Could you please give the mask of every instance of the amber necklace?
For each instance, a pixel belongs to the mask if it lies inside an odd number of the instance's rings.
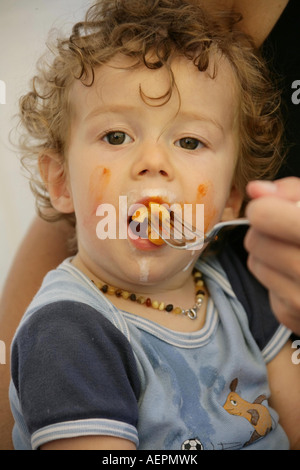
[[[195,268],[193,271],[193,277],[196,291],[195,296],[195,303],[191,309],[184,309],[180,307],[174,307],[172,303],[167,304],[152,299],[148,297],[140,296],[134,293],[103,283],[92,281],[101,292],[106,295],[114,295],[117,297],[137,303],[159,311],[164,311],[178,315],[182,315],[186,316],[190,319],[193,320],[197,319],[198,313],[202,306],[205,295],[205,291],[203,290],[204,284],[202,277],[202,273]]]

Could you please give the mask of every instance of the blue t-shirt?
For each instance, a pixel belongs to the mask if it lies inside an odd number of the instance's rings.
[[[67,260],[47,275],[39,292],[28,309],[16,333],[12,347],[12,378],[10,390],[11,405],[15,420],[13,436],[15,449],[35,449],[52,440],[89,435],[110,435],[131,440],[140,450],[223,449],[289,449],[288,439],[278,422],[277,413],[268,406],[269,389],[265,364],[275,357],[290,336],[290,332],[282,326],[277,325],[266,343],[259,347],[250,330],[248,317],[245,309],[237,298],[222,267],[215,258],[209,261],[199,261],[197,266],[203,274],[210,296],[204,328],[197,332],[185,333],[172,331],[146,319],[117,309],[95,286],[91,281]]]

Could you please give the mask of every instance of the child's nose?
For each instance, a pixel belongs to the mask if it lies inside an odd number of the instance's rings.
[[[172,180],[174,177],[174,169],[172,163],[172,155],[163,145],[157,144],[155,145],[143,145],[138,152],[136,158],[132,167],[133,177],[139,179],[146,176],[151,177],[157,177],[157,176],[165,178],[167,180]]]

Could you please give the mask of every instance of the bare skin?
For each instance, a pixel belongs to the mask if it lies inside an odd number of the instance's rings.
[[[300,335],[300,294],[299,290],[300,242],[299,236],[300,230],[300,209],[299,205],[300,195],[300,179],[293,177],[277,180],[275,184],[256,182],[249,183],[248,192],[253,199],[247,209],[247,215],[251,223],[251,228],[248,232],[245,241],[245,246],[249,253],[248,267],[254,274],[269,290],[271,305],[279,321],[287,326],[298,335]]]
[[[233,8],[241,13],[243,17],[240,27],[247,33],[253,37],[257,46],[261,46],[268,36],[277,22],[288,3],[288,0],[233,0],[228,3],[233,3]]]

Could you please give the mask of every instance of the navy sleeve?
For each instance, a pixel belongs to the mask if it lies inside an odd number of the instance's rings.
[[[25,322],[19,331],[13,345],[12,354],[12,378],[18,394],[23,414],[30,433],[52,424],[75,420],[96,419],[94,418],[114,420],[136,426],[138,417],[139,381],[134,357],[131,346],[126,338],[113,324],[94,309],[82,303],[65,301],[52,303],[44,307]]]
[[[221,264],[231,284],[233,290],[246,311],[248,318],[250,330],[256,342],[261,350],[267,345],[279,327],[279,323],[276,318],[271,308],[269,300],[268,292],[264,287],[249,271],[247,267],[247,253],[243,246],[243,242],[246,228],[240,227],[230,232],[230,236],[226,236],[220,259]]]

